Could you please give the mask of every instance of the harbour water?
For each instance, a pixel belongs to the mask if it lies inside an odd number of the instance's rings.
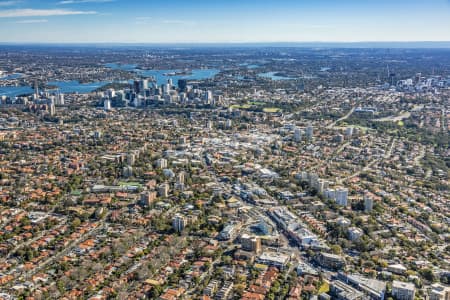
[[[129,65],[109,64],[105,65],[106,67],[115,68],[128,71],[132,71],[144,77],[154,77],[159,85],[167,83],[167,79],[172,79],[175,86],[179,79],[194,80],[203,80],[212,78],[221,71],[214,69],[194,69],[186,74],[177,75],[183,70],[144,70],[136,69],[136,65],[128,64]],[[110,81],[87,83],[80,83],[77,81],[56,81],[52,82],[48,82],[47,85],[57,87],[61,93],[89,93],[107,84],[111,83]],[[0,86],[0,96],[6,96],[13,97],[21,95],[32,94],[33,90],[30,86],[21,86],[17,87],[13,86]],[[175,74],[174,76],[170,76],[170,74]]]
[[[136,69],[137,65],[123,64],[117,64],[113,63],[111,64],[107,64],[104,66],[114,69],[118,69],[126,71],[132,71],[144,77],[149,77],[151,76],[155,78],[158,85],[167,83],[167,79],[171,79],[176,86],[179,79],[194,80],[203,80],[212,78],[220,72],[219,70],[215,69],[195,69],[188,71],[186,75],[177,75],[171,76],[168,74],[175,73],[179,73],[183,70],[146,70]]]
[[[53,82],[48,82],[47,85],[52,86],[56,86],[58,90],[62,93],[89,93],[109,83],[110,82],[100,82],[88,83],[84,84],[77,81],[57,81]],[[13,86],[0,86],[0,96],[16,97],[16,96],[33,94],[34,90],[28,86],[21,86],[17,87]],[[50,89],[49,89],[51,91],[55,91]]]
[[[297,78],[289,77],[279,76],[275,75],[279,72],[267,72],[265,73],[259,73],[258,76],[266,78],[270,78],[272,80],[276,80],[274,81],[281,80],[292,80]]]
[[[13,73],[15,74],[5,75],[7,76],[0,75],[0,80],[9,80],[21,78],[23,75],[19,73]]]

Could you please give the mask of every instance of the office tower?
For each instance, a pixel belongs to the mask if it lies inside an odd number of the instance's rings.
[[[140,92],[140,81],[136,81],[135,79],[133,86],[133,91],[137,94],[141,93]]]
[[[185,174],[184,172],[180,172],[177,176],[177,183],[182,184],[184,184],[185,180]]]
[[[251,236],[247,234],[243,234],[240,239],[241,245],[243,250],[252,252],[259,253],[261,252],[261,240],[259,237]]]
[[[104,110],[109,111],[107,110],[111,110],[111,100],[107,99],[105,99],[104,102]]]
[[[334,136],[333,141],[337,142],[338,143],[342,143],[344,140],[344,136],[341,134],[336,134],[338,135]]]
[[[173,228],[176,232],[182,232],[187,225],[188,224],[187,219],[186,217],[180,214],[176,214],[174,217],[172,222]]]
[[[147,88],[148,90],[148,80],[146,79],[142,79],[141,81],[140,79],[139,86],[140,92],[144,92]]]
[[[162,94],[167,95],[165,94],[169,94],[169,93],[171,89],[171,88],[170,84],[166,83],[168,84],[164,84],[160,87],[162,87]]]
[[[96,139],[100,139],[102,136],[102,132],[98,130],[97,129],[94,133],[94,138]]]
[[[172,78],[169,78],[167,82],[167,83],[171,88],[173,86],[173,82]]]
[[[55,104],[53,100],[51,100],[50,107],[49,106],[50,111],[50,115],[53,116],[56,114],[56,109]]]
[[[344,188],[339,188],[341,189],[336,189],[336,203],[341,206],[347,206],[348,204],[348,189]]]
[[[364,196],[364,202],[365,212],[367,212],[367,213],[372,211],[373,207],[373,200],[367,192]]]
[[[158,188],[158,195],[161,197],[168,197],[169,191],[169,185],[166,183],[161,184]]]
[[[353,127],[347,127],[346,130],[345,134],[347,137],[351,137],[353,135],[354,129]]]
[[[178,87],[180,91],[185,91],[187,88],[187,80],[183,79],[179,79],[178,82]]]
[[[232,120],[228,119],[226,122],[226,128],[230,129],[232,126]]]
[[[141,98],[140,96],[136,96],[133,101],[132,103],[134,107],[140,107],[142,105]]]
[[[221,95],[216,95],[212,98],[214,99],[213,105],[214,103],[214,105],[223,103],[223,96]]]
[[[313,137],[313,127],[310,123],[306,129],[306,136],[308,140],[311,140]]]
[[[205,94],[205,103],[210,104],[212,102],[213,98],[212,91],[206,91]]]
[[[133,166],[134,165],[136,160],[136,156],[132,153],[128,153],[130,154],[127,154],[127,164],[131,166]]]
[[[329,186],[329,182],[325,180],[321,179],[319,179],[318,182],[318,189],[317,189],[319,193],[320,194],[324,194],[324,193],[328,188]]]
[[[179,94],[179,97],[180,103],[186,103],[188,99],[187,100],[187,96],[186,93],[183,92]]]
[[[155,200],[157,195],[155,191],[145,191],[140,194],[140,204],[144,206],[150,206],[153,201]]]
[[[115,97],[116,95],[115,90],[113,89],[108,89],[106,93],[107,97],[111,99]]]
[[[65,105],[64,94],[58,92],[57,96],[57,100],[56,104],[61,105]]]
[[[319,187],[319,176],[315,173],[308,173],[309,186],[312,188],[317,189],[318,191]]]
[[[300,142],[302,138],[302,133],[300,129],[299,128],[295,128],[294,133],[294,141],[296,142]]]
[[[133,168],[130,166],[125,166],[123,169],[123,176],[126,177],[131,177],[133,174]]]
[[[39,91],[38,82],[39,81],[35,80],[34,85],[34,99],[38,99],[39,97]]]

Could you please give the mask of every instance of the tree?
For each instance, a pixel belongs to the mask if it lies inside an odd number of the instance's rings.
[[[74,219],[71,224],[72,229],[74,229],[80,226],[81,225],[81,221],[78,217]]]
[[[341,254],[342,252],[342,248],[338,245],[333,245],[330,247],[332,252],[335,254]]]
[[[432,270],[428,268],[425,268],[419,271],[419,272],[422,276],[422,277],[431,282],[435,281],[436,279],[434,274]]]
[[[57,285],[58,291],[62,294],[64,294],[66,289],[65,288],[64,282],[60,280],[57,281]]]

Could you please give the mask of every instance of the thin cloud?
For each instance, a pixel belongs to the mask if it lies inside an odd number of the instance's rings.
[[[39,17],[56,16],[79,15],[88,15],[97,14],[97,11],[78,11],[74,10],[56,9],[12,9],[0,11],[0,18],[28,17]]]
[[[171,24],[188,25],[192,25],[196,24],[196,23],[192,21],[180,20],[163,20],[163,23],[166,24]]]
[[[135,17],[135,21],[134,23],[138,25],[145,25],[149,23],[149,21],[153,18],[149,17]]]
[[[17,24],[27,24],[42,23],[46,23],[49,21],[46,19],[30,19],[26,20],[22,20],[14,22]]]
[[[92,3],[102,3],[113,2],[116,0],[64,0],[57,3],[60,4],[64,5],[67,4],[75,4]]]
[[[0,7],[9,6],[13,6],[18,4],[22,2],[22,0],[12,0],[8,1],[0,1]]]
[[[153,18],[149,17],[143,16],[141,17],[137,17],[134,19],[139,20],[149,20]]]

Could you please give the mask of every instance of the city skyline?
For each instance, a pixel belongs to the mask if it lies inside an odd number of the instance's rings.
[[[450,2],[446,0],[422,1],[418,0],[376,1],[362,1],[347,0],[338,2],[326,0],[313,1],[274,0],[258,1],[253,0],[241,1],[236,0],[215,2],[200,0],[186,2],[178,0],[168,2],[156,1],[92,0],[46,0],[42,1],[22,0],[2,0],[0,4],[0,40],[4,43],[228,43],[289,42],[383,42],[450,41]]]

